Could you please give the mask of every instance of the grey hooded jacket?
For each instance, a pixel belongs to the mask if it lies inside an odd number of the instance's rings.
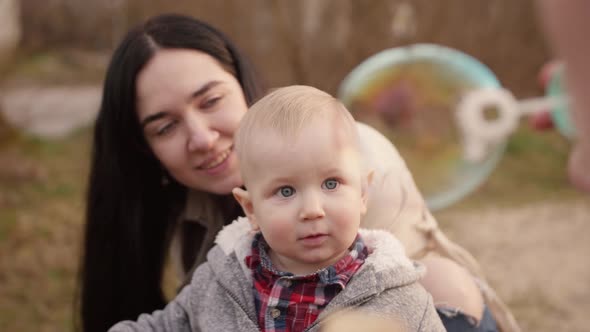
[[[236,222],[225,227],[217,236],[216,245],[209,251],[206,262],[195,271],[191,283],[183,289],[179,295],[162,310],[155,311],[152,315],[141,314],[136,322],[126,321],[119,323],[110,329],[111,332],[124,331],[262,331],[258,326],[253,294],[253,284],[251,271],[245,264],[245,257],[250,254],[251,243],[254,235],[246,218],[239,218]],[[330,318],[330,314],[337,311],[354,309],[381,316],[390,317],[405,324],[408,331],[445,331],[433,305],[431,297],[417,282],[423,273],[423,268],[408,259],[400,242],[387,232],[379,230],[359,230],[366,245],[372,252],[344,289],[327,305],[318,318],[306,331],[318,331],[321,324]]]

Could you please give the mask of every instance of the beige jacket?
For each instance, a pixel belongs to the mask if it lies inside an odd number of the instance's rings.
[[[391,142],[373,128],[361,123],[357,123],[360,137],[362,153],[366,168],[373,171],[372,179],[369,187],[368,208],[361,224],[363,228],[388,230],[396,236],[404,246],[409,258],[418,259],[430,252],[435,252],[456,262],[463,266],[479,279],[484,296],[501,330],[505,332],[520,331],[511,313],[487,283],[476,260],[466,250],[449,240],[439,228],[437,222],[428,209],[424,200],[419,192],[405,163]],[[219,211],[213,210],[210,195],[197,192],[189,192],[184,219],[198,222],[208,230],[204,242],[197,259],[197,264],[202,263],[208,250],[213,246],[216,235],[224,225]],[[172,250],[173,256],[179,257],[179,248],[178,241],[174,240]]]

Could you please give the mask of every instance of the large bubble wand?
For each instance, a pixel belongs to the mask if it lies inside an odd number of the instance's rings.
[[[503,88],[492,71],[476,59],[457,50],[433,44],[418,44],[381,51],[362,62],[343,80],[339,90],[339,97],[357,119],[374,127],[391,140],[404,158],[429,206],[434,211],[451,205],[468,195],[486,180],[502,157],[508,137],[517,127],[521,117],[553,108],[553,119],[559,131],[570,138],[573,134],[573,128],[567,119],[567,102],[559,74],[550,82],[547,96],[517,101],[509,91]]]

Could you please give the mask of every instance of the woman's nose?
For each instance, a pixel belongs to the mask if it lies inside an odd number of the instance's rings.
[[[213,148],[215,143],[220,135],[218,131],[211,127],[212,126],[203,119],[199,119],[194,116],[188,116],[186,120],[189,134],[187,146],[190,152],[207,151]]]
[[[318,194],[314,193],[308,193],[304,195],[300,213],[300,218],[303,220],[314,220],[322,218],[326,215],[325,214],[322,204],[321,199]]]

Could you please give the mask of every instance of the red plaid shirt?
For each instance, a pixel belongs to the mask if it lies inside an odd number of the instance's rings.
[[[350,248],[350,252],[336,263],[313,274],[304,276],[296,276],[291,273],[278,271],[274,268],[268,255],[268,245],[260,233],[255,236],[252,247],[252,254],[246,258],[246,264],[253,272],[254,285],[253,289],[259,326],[262,331],[273,332],[288,332],[301,331],[313,324],[326,305],[343,289],[354,274],[360,267],[369,253],[359,234]]]

